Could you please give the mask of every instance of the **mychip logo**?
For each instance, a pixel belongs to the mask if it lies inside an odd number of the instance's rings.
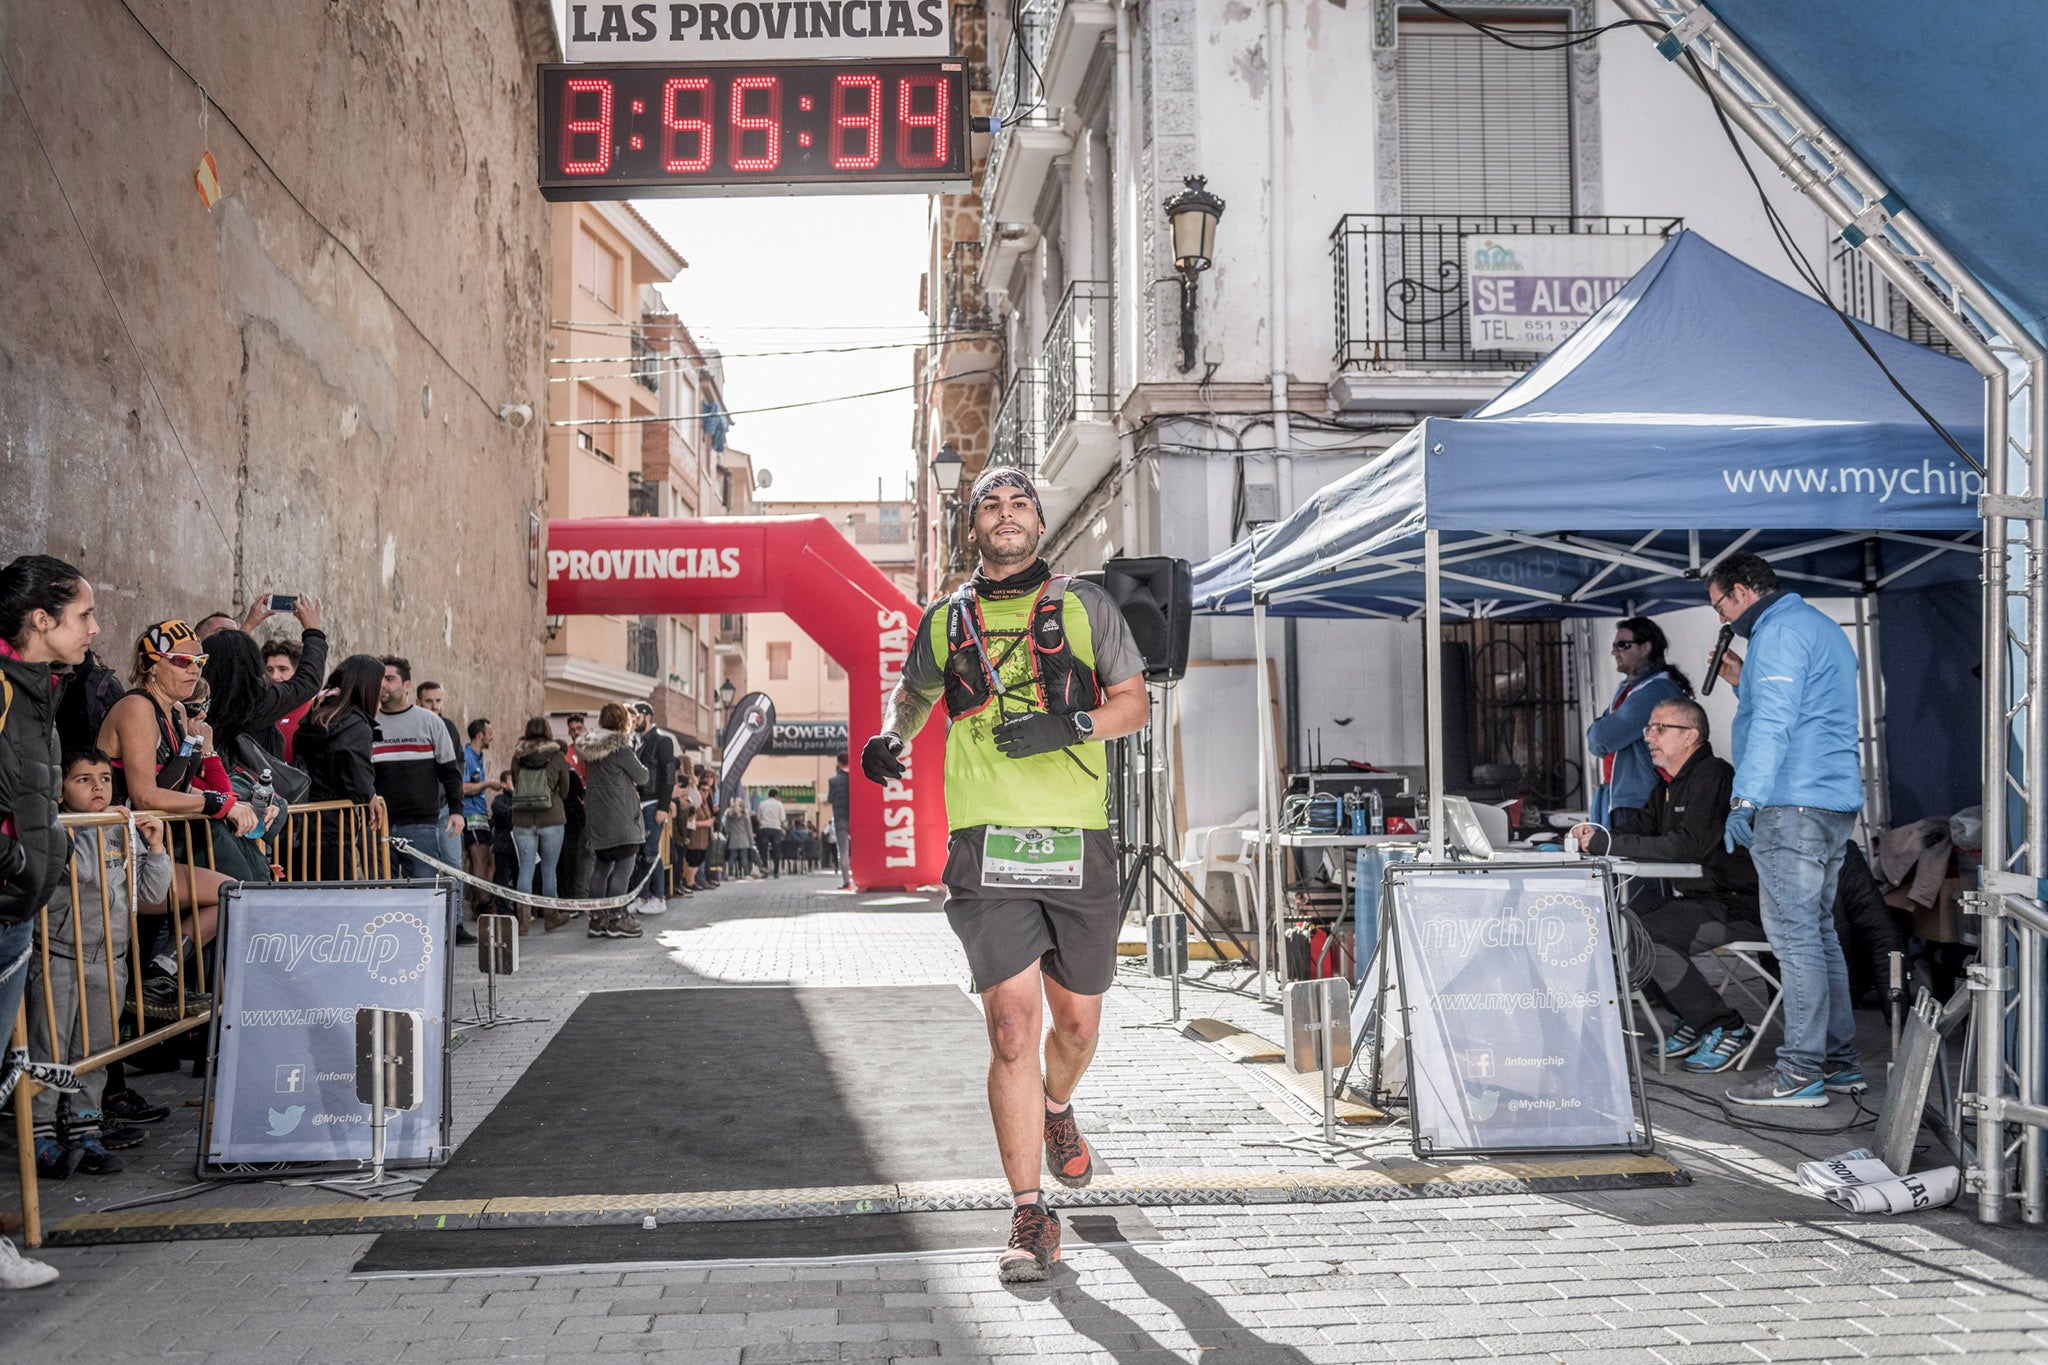
[[[360,931],[344,925],[324,934],[267,933],[251,935],[244,960],[249,964],[278,966],[290,973],[306,962],[327,965],[361,963],[373,979],[390,986],[420,979],[431,965],[432,941],[427,924],[414,914],[389,911],[370,920]]]

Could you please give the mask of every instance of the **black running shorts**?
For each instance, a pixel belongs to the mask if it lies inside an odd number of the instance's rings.
[[[1082,885],[1077,888],[983,886],[984,826],[952,831],[943,881],[947,888],[946,914],[967,955],[977,993],[1011,978],[1037,962],[1050,979],[1077,995],[1100,995],[1107,991],[1115,976],[1120,903],[1113,844],[1108,830],[1083,830]]]

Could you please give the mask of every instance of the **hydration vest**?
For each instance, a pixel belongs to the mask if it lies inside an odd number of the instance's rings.
[[[1034,708],[1065,716],[1099,706],[1101,697],[1093,665],[1078,659],[1067,638],[1064,611],[1071,576],[1055,575],[1042,585],[1029,615],[1026,637],[1014,647],[1028,649],[1033,693],[1025,698]],[[946,622],[947,655],[943,663],[944,701],[949,716],[956,721],[984,710],[996,696],[999,661],[989,660],[985,643],[987,636],[979,599],[971,583],[965,584],[949,599]]]

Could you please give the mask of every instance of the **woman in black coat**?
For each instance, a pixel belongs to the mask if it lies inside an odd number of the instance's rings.
[[[343,801],[370,806],[376,797],[372,750],[384,666],[374,656],[356,655],[344,659],[327,680],[327,687],[295,731],[294,754],[310,776],[309,801]],[[322,813],[318,855],[304,873],[308,880],[354,880],[375,877],[375,869],[366,864],[367,839],[353,832],[361,827],[352,822],[348,839],[338,812]],[[381,827],[381,810],[375,820]]]
[[[97,631],[92,590],[77,569],[50,556],[20,556],[0,570],[0,1020],[11,1030],[28,982],[39,911],[65,879],[73,842],[58,821],[62,768],[56,722],[57,668],[80,666]],[[10,1288],[36,1287],[58,1278],[55,1268],[20,1257],[10,1241],[0,1237],[0,1259]],[[0,1101],[11,1095],[20,1077],[13,1056],[0,1051]],[[45,1081],[55,1078],[31,1065],[30,1073]]]

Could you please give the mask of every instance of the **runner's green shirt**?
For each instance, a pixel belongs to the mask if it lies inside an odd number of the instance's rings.
[[[1104,743],[1090,740],[1066,750],[1019,759],[1006,758],[995,745],[992,731],[1005,719],[1041,709],[1031,675],[1030,648],[1022,637],[1039,594],[1033,592],[1006,599],[983,599],[981,605],[987,643],[1006,692],[976,714],[952,723],[947,739],[945,771],[949,829],[991,825],[1102,829],[1107,827],[1107,764]],[[1077,661],[1094,668],[1098,683],[1105,689],[1141,673],[1145,662],[1117,605],[1103,588],[1077,579],[1068,585],[1061,619]],[[947,599],[942,598],[927,611],[901,674],[902,685],[944,714],[942,661],[946,654]]]

